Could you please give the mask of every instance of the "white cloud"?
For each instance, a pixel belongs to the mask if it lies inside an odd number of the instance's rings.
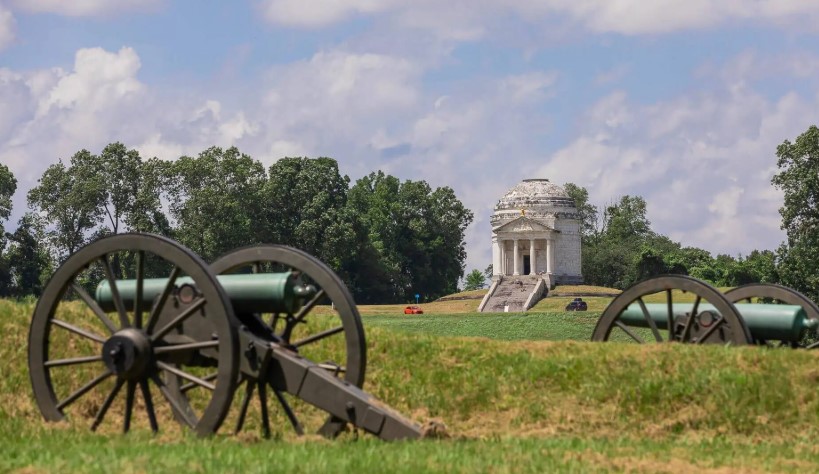
[[[556,82],[558,74],[555,73],[536,72],[532,73],[509,76],[501,80],[501,89],[502,93],[508,96],[513,102],[528,102],[541,100],[551,95],[548,89]]]
[[[22,10],[34,13],[51,13],[68,16],[100,16],[127,12],[152,10],[164,3],[164,0],[11,0],[11,4]]]
[[[602,0],[454,0],[443,2],[436,0],[320,0],[309,2],[294,0],[262,0],[261,5],[267,19],[274,23],[298,27],[316,28],[347,20],[357,15],[383,15],[396,24],[411,28],[430,30],[440,37],[458,40],[471,40],[481,37],[491,25],[506,18],[511,14],[546,29],[557,29],[568,21],[585,30],[596,33],[618,33],[627,35],[658,34],[684,30],[706,28],[731,22],[748,21],[791,27],[795,26],[816,29],[816,21],[819,16],[819,3],[812,0]]]
[[[293,0],[268,0],[261,2],[260,6],[267,19],[275,23],[306,27],[320,27],[345,20],[356,14],[368,14],[377,13],[394,7],[401,2],[386,0],[315,0],[311,1]]]
[[[0,51],[1,51],[10,45],[15,40],[16,21],[12,13],[0,3]]]
[[[782,197],[769,183],[776,170],[776,146],[786,139],[791,139],[806,130],[819,110],[819,97],[805,97],[789,92],[772,101],[749,87],[727,83],[706,92],[691,93],[647,105],[634,104],[620,91],[603,98],[588,111],[584,127],[573,141],[553,154],[537,174],[561,182],[573,182],[588,188],[593,202],[603,206],[623,194],[642,195],[648,203],[648,216],[654,229],[679,241],[713,251],[735,254],[756,249],[773,249],[783,239],[778,212]]]
[[[25,208],[25,193],[34,186],[46,167],[60,159],[65,160],[82,148],[98,152],[108,143],[119,141],[137,149],[145,156],[174,160],[184,154],[195,154],[213,145],[224,147],[242,143],[254,137],[260,127],[243,112],[213,99],[197,101],[196,94],[177,99],[160,96],[158,91],[141,82],[138,77],[142,62],[134,49],[125,47],[115,52],[97,48],[80,49],[76,52],[73,67],[69,70],[54,68],[22,72],[0,69],[0,102],[3,112],[0,116],[0,162],[8,165],[20,183],[14,202],[15,215],[21,215]]]
[[[99,48],[81,49],[76,54],[73,72],[62,76],[56,85],[40,103],[37,115],[46,115],[52,108],[80,110],[90,113],[107,108],[110,104],[141,93],[145,87],[136,79],[136,74],[142,65],[134,49],[124,47],[117,53],[111,53]]]
[[[275,160],[285,157],[311,156],[313,154],[307,151],[305,147],[299,143],[293,141],[281,140],[275,140],[269,148],[268,152],[268,156]]]

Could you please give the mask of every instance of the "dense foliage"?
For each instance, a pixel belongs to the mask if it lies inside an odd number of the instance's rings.
[[[777,250],[778,268],[782,283],[799,290],[815,300],[819,299],[819,232],[819,128],[811,126],[807,131],[797,137],[795,142],[785,141],[777,149],[778,165],[779,171],[772,180],[773,185],[784,193],[784,204],[780,211],[782,218],[782,229],[786,231],[787,241]]]
[[[209,261],[237,247],[258,243],[280,243],[300,248],[322,260],[339,273],[360,303],[381,303],[413,300],[416,293],[426,300],[457,291],[458,280],[463,276],[465,258],[464,233],[473,217],[448,187],[433,189],[425,181],[402,181],[379,171],[363,178],[351,187],[349,178],[340,174],[337,162],[330,158],[282,158],[266,170],[260,162],[234,148],[211,147],[194,157],[184,156],[172,162],[154,158],[145,161],[136,150],[128,150],[122,143],[111,143],[97,156],[84,149],[73,155],[67,164],[61,161],[49,167],[27,197],[32,212],[22,218],[15,233],[0,232],[0,296],[37,295],[54,266],[83,245],[101,236],[133,231],[153,232],[173,237]],[[0,224],[9,218],[16,180],[4,165],[0,169]],[[130,262],[116,262],[113,266],[125,269]]]
[[[604,209],[600,222],[596,222],[590,231],[584,232],[582,238],[582,272],[586,283],[622,289],[647,278],[662,274],[684,274],[707,281],[717,286],[736,286],[753,282],[775,283],[779,282],[774,252],[767,250],[754,250],[748,255],[734,257],[722,254],[715,257],[705,250],[693,247],[687,247],[653,231],[646,215],[646,203],[642,197],[626,195]],[[566,189],[580,190],[580,196],[587,196],[585,189],[569,184]],[[593,212],[587,211],[586,215],[596,215],[596,208]],[[583,206],[590,206],[587,202],[581,201]]]

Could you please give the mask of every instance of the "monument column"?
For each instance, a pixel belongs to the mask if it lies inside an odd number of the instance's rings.
[[[500,245],[498,236],[494,235],[492,238],[492,257],[493,270],[492,272],[493,276],[501,274],[500,259]]]
[[[552,239],[547,239],[546,242],[547,264],[547,270],[546,270],[548,274],[552,274],[554,267],[554,245]]]
[[[513,254],[514,258],[513,267],[513,275],[520,275],[519,268],[519,256],[518,239],[514,239],[513,241],[514,245]]]
[[[499,268],[497,274],[502,275],[506,275],[506,257],[505,240],[499,238],[500,259]]]
[[[531,237],[530,242],[530,275],[534,275],[537,273],[536,270],[535,239]]]

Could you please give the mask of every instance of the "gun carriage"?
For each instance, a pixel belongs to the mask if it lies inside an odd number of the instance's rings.
[[[314,407],[325,414],[317,431],[327,437],[337,436],[349,424],[387,440],[421,437],[420,427],[362,390],[366,366],[366,343],[361,319],[349,291],[329,267],[304,252],[286,246],[266,245],[241,248],[208,265],[191,251],[168,238],[149,234],[123,234],[100,239],[71,255],[54,273],[35,309],[29,332],[29,370],[36,402],[46,420],[59,421],[67,417],[87,419],[93,431],[104,423],[114,425],[121,420],[122,431],[128,432],[137,413],[142,412],[153,432],[169,420],[189,427],[202,436],[217,432],[233,407],[236,432],[243,429],[252,400],[258,399],[261,430],[266,437],[271,434],[268,398],[275,398],[293,429],[301,435],[308,428],[299,410]],[[234,404],[234,395],[240,391],[243,397]]]
[[[599,319],[592,336],[592,341],[607,341],[612,340],[642,343],[682,342],[680,343],[743,345],[751,344],[813,349],[819,346],[816,340],[819,329],[819,307],[811,300],[797,291],[780,285],[764,284],[744,285],[722,293],[707,283],[688,276],[666,275],[645,280],[629,288],[613,299]]]

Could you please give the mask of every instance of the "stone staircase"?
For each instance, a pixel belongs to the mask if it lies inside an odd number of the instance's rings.
[[[524,312],[536,303],[542,297],[547,286],[545,281],[541,276],[525,275],[519,276],[503,276],[500,281],[493,285],[486,297],[479,307],[479,312]]]

